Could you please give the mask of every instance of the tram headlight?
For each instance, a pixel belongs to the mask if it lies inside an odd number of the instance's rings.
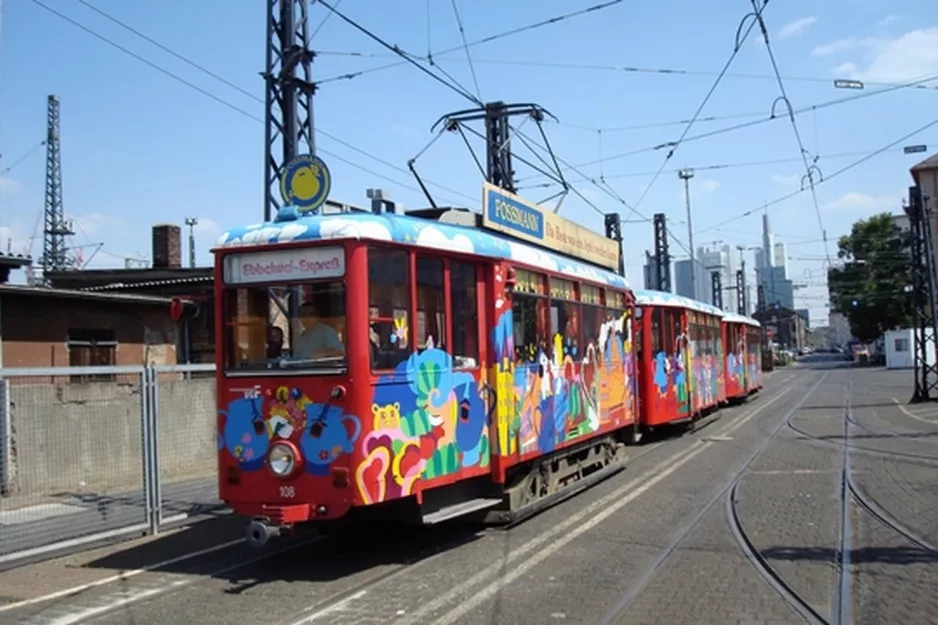
[[[283,444],[274,444],[269,451],[268,460],[268,465],[273,473],[279,477],[287,477],[293,473],[297,463],[296,455],[290,446]]]

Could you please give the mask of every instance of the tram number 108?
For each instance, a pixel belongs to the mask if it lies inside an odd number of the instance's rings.
[[[280,486],[279,490],[280,498],[285,499],[290,499],[295,498],[295,488],[292,486]]]

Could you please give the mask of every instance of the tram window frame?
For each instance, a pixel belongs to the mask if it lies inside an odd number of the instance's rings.
[[[515,267],[516,287],[512,294],[514,359],[516,363],[527,364],[535,364],[538,350],[548,352],[550,343],[550,306],[547,291],[548,275],[526,269]],[[529,330],[532,335],[528,336]]]
[[[572,339],[575,351],[570,350],[571,357],[580,353],[583,344],[582,325],[582,311],[581,304],[578,300],[579,286],[575,281],[557,276],[548,276],[549,286],[548,294],[549,300],[549,336],[551,341],[550,346],[554,347],[555,338],[559,334],[561,338],[562,349],[566,349],[568,340]],[[554,356],[560,356],[563,360],[563,354]],[[562,287],[555,288],[555,284]],[[572,329],[572,335],[568,332]]]
[[[479,266],[475,263],[458,260],[448,260],[446,267],[449,289],[447,318],[451,325],[451,351],[454,369],[468,369],[477,368],[480,364],[479,324],[480,318],[478,309],[479,301]],[[472,300],[467,302],[458,301],[463,299]],[[466,281],[462,281],[459,276],[465,277]]]
[[[368,321],[369,335],[370,367],[373,372],[383,372],[392,371],[409,358],[414,351],[413,329],[414,323],[411,301],[414,280],[411,274],[411,250],[387,246],[375,245],[367,248],[368,299],[369,313]],[[378,269],[404,275],[403,284],[397,284],[372,271]],[[394,268],[391,261],[403,263],[403,273],[400,267]],[[381,315],[386,310],[391,311],[391,316]],[[375,294],[380,296],[376,305]]]
[[[446,277],[447,269],[445,260],[437,256],[418,253],[415,256],[413,282],[416,293],[415,330],[414,343],[415,349],[419,352],[428,348],[429,339],[433,341],[432,346],[445,351],[448,345],[448,323],[450,316],[446,309]],[[426,307],[428,296],[437,298],[437,306],[432,314]],[[438,276],[427,277],[438,271]],[[433,328],[437,331],[434,337]]]
[[[300,375],[332,375],[344,373],[348,368],[348,286],[345,278],[328,278],[319,280],[233,285],[224,289],[222,298],[224,365],[226,374],[241,375],[261,375],[274,369]],[[342,347],[342,354],[328,353],[318,357],[303,358],[294,354],[296,340],[301,334],[305,304],[314,303],[319,324],[332,331]],[[277,355],[270,352],[273,347],[271,329],[280,329],[281,339]],[[325,347],[323,351],[334,352],[339,350]]]
[[[664,310],[660,307],[653,307],[650,309],[651,315],[650,325],[651,335],[651,340],[652,358],[655,358],[659,352],[663,351],[663,346],[665,342],[663,335],[663,329],[664,321],[663,314]]]

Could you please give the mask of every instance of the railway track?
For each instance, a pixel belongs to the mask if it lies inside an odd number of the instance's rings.
[[[764,452],[784,429],[792,416],[796,414],[827,377],[830,373],[826,370],[814,383],[803,397],[787,412],[785,416],[771,431],[764,441],[729,478],[721,489],[704,505],[692,519],[673,536],[671,541],[659,555],[629,587],[614,605],[599,621],[599,625],[610,625],[622,615],[635,600],[669,558],[704,520],[709,512],[722,500],[734,491],[749,468]]]
[[[763,555],[753,539],[742,524],[740,516],[738,491],[743,475],[739,476],[733,484],[726,499],[726,513],[732,533],[749,561],[763,577],[795,611],[811,625],[852,625],[854,621],[853,614],[852,565],[851,560],[853,532],[851,518],[854,505],[870,517],[932,555],[938,555],[938,547],[909,529],[858,487],[853,478],[851,466],[851,452],[867,453],[869,449],[856,446],[852,441],[851,428],[870,430],[857,420],[853,413],[852,402],[853,376],[848,381],[843,418],[843,455],[840,484],[840,543],[837,553],[838,582],[832,602],[830,616],[825,615],[794,589]],[[786,419],[786,425],[805,437],[805,432],[791,425],[795,412]],[[908,454],[890,454],[879,452],[890,457],[906,457]]]

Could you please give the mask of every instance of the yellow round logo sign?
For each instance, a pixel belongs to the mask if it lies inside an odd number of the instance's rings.
[[[305,154],[294,157],[284,168],[281,180],[281,194],[284,201],[287,205],[295,206],[302,212],[309,212],[317,209],[326,201],[331,188],[331,175],[327,166],[321,159],[313,155]]]

